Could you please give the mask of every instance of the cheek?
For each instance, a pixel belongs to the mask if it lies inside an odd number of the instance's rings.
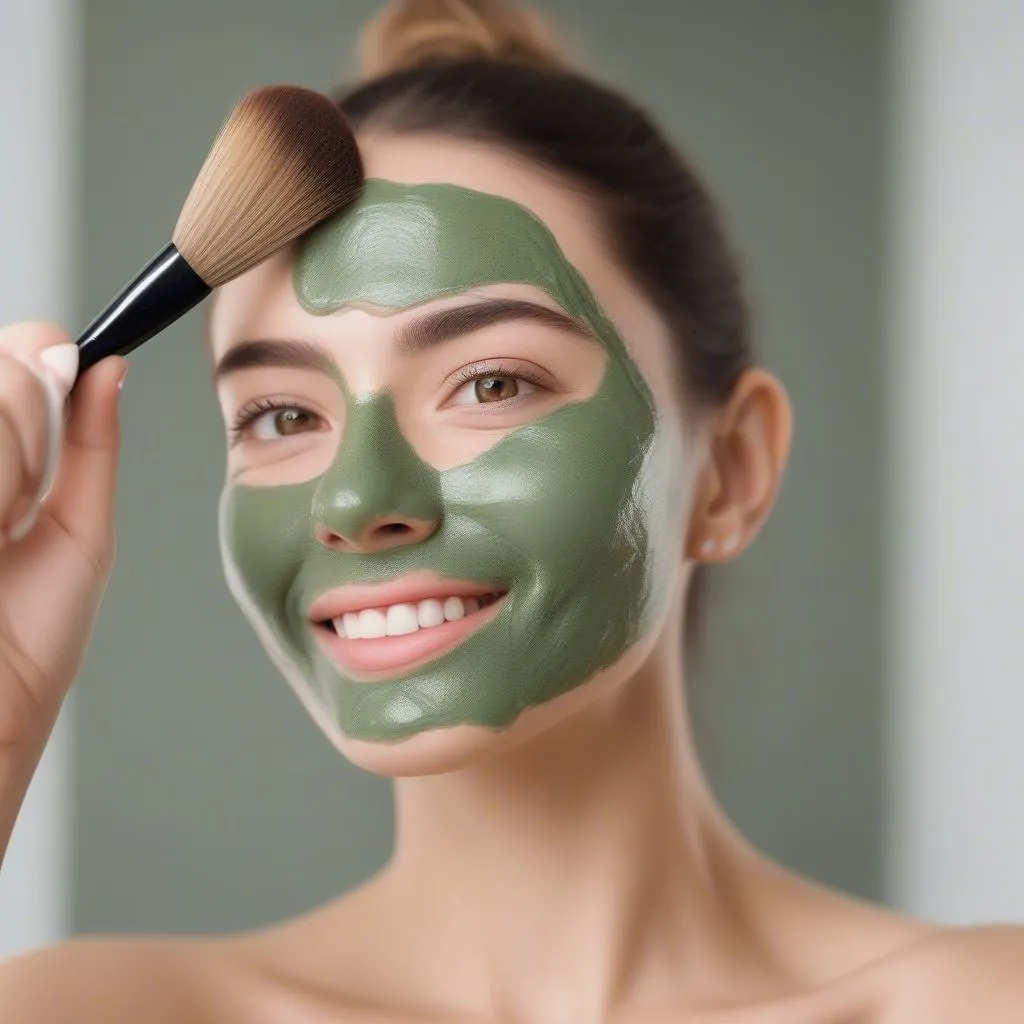
[[[414,449],[419,458],[429,465],[441,471],[468,464],[498,443],[515,428],[511,427],[504,430],[490,429],[485,430],[449,427],[435,423],[418,423],[410,417],[403,417],[402,428],[405,435],[416,439]]]
[[[299,485],[266,487],[251,487],[228,483],[221,494],[219,528],[222,557],[230,590],[251,620],[259,620],[286,645],[290,644],[298,618],[291,606],[293,584],[312,546],[310,513],[316,481]]]
[[[234,484],[256,487],[268,487],[306,483],[324,474],[336,457],[339,441],[336,432],[324,431],[261,444],[243,443],[229,450],[227,466],[229,480]]]
[[[564,609],[567,616],[594,627],[595,636],[618,652],[647,628],[665,601],[680,561],[683,511],[685,507],[687,472],[681,472],[682,453],[674,432],[661,429],[647,395],[638,394],[630,382],[613,370],[594,399],[560,408],[536,423],[521,427],[475,461],[441,475],[446,513],[471,518],[535,565],[537,590],[546,594],[546,612]]]

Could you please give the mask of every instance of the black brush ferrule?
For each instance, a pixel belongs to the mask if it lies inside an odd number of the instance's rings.
[[[212,290],[192,268],[172,243],[155,256],[106,308],[89,325],[78,339],[79,355],[79,373],[84,371],[107,356],[127,354],[173,323],[208,295]]]

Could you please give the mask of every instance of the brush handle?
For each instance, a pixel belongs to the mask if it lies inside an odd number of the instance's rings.
[[[151,338],[182,316],[210,293],[211,289],[192,268],[172,243],[155,256],[106,308],[88,326],[78,340],[79,374],[110,354],[125,355]]]

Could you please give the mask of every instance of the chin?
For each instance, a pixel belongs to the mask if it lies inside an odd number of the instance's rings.
[[[342,733],[332,738],[339,752],[358,767],[378,775],[392,778],[417,777],[455,772],[483,762],[516,744],[513,738],[518,722],[505,729],[495,730],[473,725],[463,725],[429,730],[395,741],[371,741],[354,739]]]
[[[542,704],[525,709],[512,724],[498,730],[471,724],[429,729],[396,741],[369,741],[351,738],[336,725],[324,730],[339,752],[358,767],[384,777],[405,778],[444,774],[479,766],[546,738],[581,718],[585,711],[613,700],[628,687],[651,655],[657,641],[654,635],[630,648],[616,663],[570,691]]]

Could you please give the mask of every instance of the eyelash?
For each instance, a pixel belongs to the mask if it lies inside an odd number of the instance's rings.
[[[512,367],[503,365],[489,366],[479,363],[474,363],[462,368],[453,377],[451,381],[451,397],[467,383],[478,380],[494,378],[507,378],[523,380],[540,389],[551,391],[552,387],[549,380],[537,372],[523,366],[516,366]]]

